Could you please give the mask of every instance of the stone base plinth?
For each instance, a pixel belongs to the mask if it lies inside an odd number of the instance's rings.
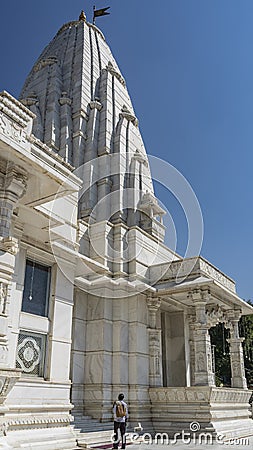
[[[96,385],[85,385],[84,394],[84,406],[82,414],[89,416],[101,423],[106,423],[108,422],[113,423],[113,411],[112,413],[113,402],[117,397],[120,392],[124,392],[126,401],[128,405],[130,414],[128,424],[129,422],[129,429],[133,430],[138,424],[140,422],[146,432],[153,432],[153,429],[151,417],[151,405],[147,387],[133,385],[128,387],[119,385]],[[80,406],[79,409],[74,410],[75,413],[80,413]],[[72,401],[74,403],[73,398]]]
[[[222,388],[203,386],[197,387],[159,388],[149,388],[150,396],[152,407],[153,426],[156,433],[167,433],[172,437],[177,433],[182,434],[183,429],[185,433],[195,433],[208,432],[217,435],[222,435],[225,439],[253,435],[253,422],[250,416],[249,406],[250,391],[246,390],[230,388]]]
[[[76,448],[77,436],[71,427],[63,427],[57,428],[51,427],[53,428],[32,429],[13,431],[8,432],[6,436],[2,437],[2,443],[6,445],[2,448],[11,449],[19,449],[23,448],[33,450],[36,448],[36,450],[72,450]]]

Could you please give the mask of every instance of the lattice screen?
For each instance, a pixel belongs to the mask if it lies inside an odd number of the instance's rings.
[[[37,334],[29,332],[21,331],[18,338],[17,354],[16,361],[16,367],[21,369],[25,373],[30,375],[39,376],[43,376],[44,368],[45,352],[46,336],[41,334]]]

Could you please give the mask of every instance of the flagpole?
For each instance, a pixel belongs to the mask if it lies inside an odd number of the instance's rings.
[[[94,4],[93,9],[93,25],[95,25],[95,13],[96,7]]]
[[[111,8],[109,7],[107,7],[96,10],[96,6],[93,6],[93,25],[95,25],[96,16],[97,17],[105,16],[110,14],[110,13],[106,11]]]

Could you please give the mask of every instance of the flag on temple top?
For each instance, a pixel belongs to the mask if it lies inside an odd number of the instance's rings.
[[[102,8],[102,9],[95,10],[95,8],[94,6],[94,10],[93,21],[94,21],[96,17],[104,16],[105,15],[109,15],[110,13],[106,11],[111,7]]]

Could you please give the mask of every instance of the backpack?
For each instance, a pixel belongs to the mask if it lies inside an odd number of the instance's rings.
[[[126,416],[126,409],[124,405],[119,401],[117,401],[116,404],[116,417],[117,417],[121,418]]]

